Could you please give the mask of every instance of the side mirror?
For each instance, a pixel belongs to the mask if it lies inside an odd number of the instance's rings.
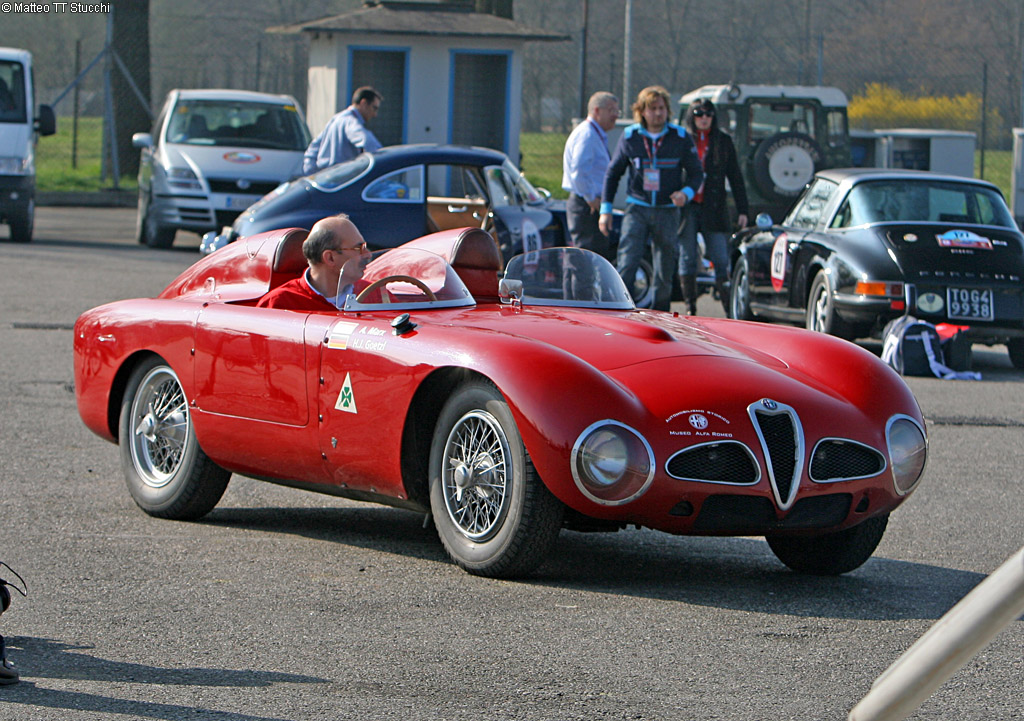
[[[39,113],[34,123],[36,131],[42,136],[47,136],[55,134],[56,130],[56,121],[55,114],[51,106],[43,104],[39,106]]]
[[[759,213],[755,219],[755,223],[758,229],[763,230],[769,230],[774,224],[772,217],[767,213]]]
[[[500,299],[506,302],[510,302],[521,299],[523,288],[523,281],[516,279],[512,279],[502,278],[499,282],[499,295]]]
[[[151,148],[153,144],[151,133],[135,133],[132,137],[132,146],[138,148]]]

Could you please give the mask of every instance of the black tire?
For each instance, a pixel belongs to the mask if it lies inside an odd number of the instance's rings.
[[[821,535],[793,537],[767,537],[767,542],[777,558],[794,571],[814,575],[839,575],[853,570],[864,564],[871,556],[884,535],[888,519],[888,514],[871,518],[851,528],[842,531]]]
[[[172,247],[176,233],[175,228],[160,225],[151,212],[151,195],[143,207],[143,199],[140,195],[137,219],[137,240],[152,248],[165,249]]]
[[[457,565],[474,575],[507,578],[528,574],[546,558],[561,528],[564,507],[541,482],[524,447],[508,405],[495,387],[486,381],[471,381],[459,387],[447,401],[439,417],[431,446],[429,468],[431,509],[437,532],[448,554]]]
[[[11,213],[9,219],[10,237],[13,242],[22,243],[27,243],[32,241],[34,228],[34,200],[30,200],[24,207]]]
[[[140,188],[138,196],[137,207],[136,230],[136,242],[141,245],[146,244],[146,238],[145,227],[146,217],[148,210],[148,195]]]
[[[138,365],[130,377],[121,408],[119,436],[122,467],[130,494],[138,506],[149,515],[176,520],[189,520],[201,517],[214,508],[224,493],[231,474],[217,465],[202,451],[196,438],[184,392],[175,372],[159,357],[151,357]]]
[[[805,327],[809,330],[825,333],[851,341],[855,337],[853,327],[839,317],[834,305],[833,292],[828,274],[824,271],[819,271],[815,277],[807,301],[805,320]]]
[[[1013,366],[1017,369],[1024,369],[1024,338],[1013,338],[1008,341],[1007,345],[1009,357]]]
[[[754,315],[750,307],[749,267],[745,256],[741,256],[737,260],[734,267],[729,291],[728,312],[728,317],[739,320],[754,320]]]
[[[654,271],[651,260],[646,254],[641,260],[636,273],[634,283],[634,302],[636,307],[648,309],[653,307],[654,297]]]
[[[821,149],[812,137],[803,133],[783,132],[770,137],[763,141],[756,150],[753,159],[754,182],[768,200],[787,202],[798,196],[817,170],[821,168],[823,157]]]

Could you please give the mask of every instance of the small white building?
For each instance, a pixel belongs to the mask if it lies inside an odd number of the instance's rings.
[[[538,31],[505,18],[474,12],[472,2],[425,2],[385,0],[370,0],[358,11],[308,22],[271,28],[267,32],[309,34],[311,38],[306,113],[311,132],[318,134],[333,115],[348,106],[355,89],[369,84],[385,97],[378,115],[369,127],[384,145],[425,142],[476,145],[500,150],[518,159],[522,88],[522,49],[527,41],[565,41],[569,36]]]

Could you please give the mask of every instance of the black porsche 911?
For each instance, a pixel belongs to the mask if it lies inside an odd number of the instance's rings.
[[[804,324],[809,329],[851,339],[875,334],[891,319],[907,313],[924,320],[966,327],[969,340],[986,344],[1006,343],[1014,366],[1024,369],[1024,240],[998,188],[985,181],[920,171],[865,169],[834,169],[817,173],[781,224],[764,223],[739,235],[734,246],[729,304],[730,317]]]

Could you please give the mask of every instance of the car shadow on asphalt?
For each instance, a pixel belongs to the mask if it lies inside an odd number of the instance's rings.
[[[617,537],[563,532],[552,555],[535,576],[534,581],[602,593],[618,593],[705,606],[773,615],[871,620],[938,619],[984,578],[984,574],[874,556],[858,569],[842,576],[814,576],[792,572],[776,559],[765,541],[759,538],[671,536],[647,529],[621,532]]]
[[[790,571],[776,559],[762,538],[674,536],[656,531],[631,529],[613,533],[586,533],[563,531],[544,564],[520,583],[661,600],[774,615],[838,618],[863,620],[938,619],[984,578],[984,574],[875,556],[857,570],[839,577],[808,576]],[[403,557],[450,564],[431,524],[424,527],[423,514],[382,507],[359,508],[219,508],[199,522],[276,533],[286,533]]]
[[[323,684],[330,680],[309,676],[267,671],[200,668],[166,668],[103,659],[89,654],[93,647],[67,644],[54,639],[20,636],[7,636],[5,642],[22,678],[21,682],[4,689],[3,704],[22,704],[28,709],[58,709],[122,715],[126,718],[155,719],[179,719],[198,715],[230,721],[284,721],[276,718],[172,704],[132,700],[88,693],[42,688],[36,685],[38,679],[57,679],[111,683],[147,684],[162,687],[175,686],[258,688],[284,683]]]

